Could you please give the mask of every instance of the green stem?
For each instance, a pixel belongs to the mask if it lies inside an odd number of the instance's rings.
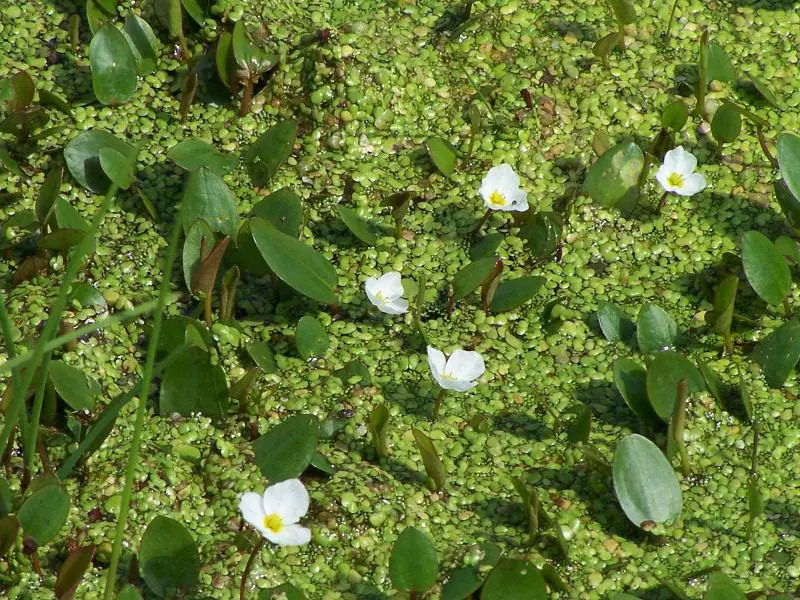
[[[773,168],[777,169],[779,166],[778,162],[772,154],[769,149],[765,138],[763,132],[763,128],[757,125],[756,131],[759,144],[766,157],[771,164]]]
[[[247,561],[240,585],[240,600],[244,600],[245,598],[247,581],[253,565],[255,558],[263,548],[267,538],[261,537]]]
[[[791,318],[793,313],[791,305],[789,301],[789,297],[787,295],[783,300],[783,305],[787,318]]]
[[[495,122],[495,117],[491,107],[489,103],[483,94],[479,86],[474,81],[466,68],[463,64],[458,63],[461,64],[463,73],[465,74],[471,85],[475,88],[477,96],[479,97],[486,107],[490,117]]]
[[[704,29],[701,35],[699,65],[699,79],[696,90],[696,97],[697,105],[695,109],[696,114],[700,115],[704,120],[708,120],[705,108],[705,103],[706,89],[708,84],[707,77],[707,70],[708,66],[707,61],[709,34],[707,29]]]
[[[28,429],[28,435],[24,436],[23,442],[24,472],[27,477],[31,477],[33,473],[33,468],[34,458],[36,454],[36,444],[41,416],[50,361],[52,353],[46,351],[37,370],[36,391],[31,412],[30,426]]]
[[[13,340],[13,327],[9,316],[5,306],[5,297],[0,290],[0,326],[6,345],[6,352],[9,360],[1,366],[11,369],[11,381],[12,385],[11,394],[12,401],[11,408],[6,416],[7,424],[11,423],[11,427],[4,427],[0,439],[0,451],[5,450],[10,440],[14,425],[19,416],[20,410],[24,403],[15,402],[16,394],[21,394],[24,399],[24,394],[21,389],[18,368],[14,366],[8,366],[8,363],[13,362],[17,356],[16,351],[16,346]],[[27,418],[23,410],[23,431],[27,426]]]
[[[662,33],[662,37],[666,37],[665,41],[669,41],[669,35],[672,23],[677,6],[678,0],[674,0],[671,10],[669,18],[665,29]]]
[[[441,405],[445,396],[447,392],[446,388],[442,388],[436,398],[434,407],[432,421],[438,421]]]
[[[110,600],[114,597],[117,571],[119,563],[123,539],[125,534],[135,472],[139,459],[148,393],[152,379],[156,354],[161,330],[163,312],[169,291],[170,277],[177,252],[182,211],[182,204],[178,210],[169,243],[163,269],[163,275],[159,291],[157,306],[154,315],[152,331],[148,345],[142,380],[140,397],[137,405],[133,436],[127,462],[125,476],[125,484],[120,505],[114,542],[108,569],[108,574],[103,596],[104,600]]]

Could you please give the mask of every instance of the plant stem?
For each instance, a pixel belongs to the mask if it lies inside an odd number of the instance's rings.
[[[213,323],[212,314],[212,301],[211,292],[207,291],[204,296],[203,303],[204,319],[206,323],[207,327],[211,328]]]
[[[677,6],[678,0],[674,0],[666,27],[662,33],[662,37],[666,37],[665,41],[669,41],[669,35],[675,11]]]
[[[773,168],[778,168],[779,166],[778,162],[772,154],[769,149],[767,145],[766,140],[764,136],[762,127],[756,127],[756,132],[759,144],[766,157],[771,164]]]
[[[441,405],[442,403],[447,391],[445,388],[442,388],[436,398],[434,407],[432,421],[438,421]]]
[[[481,218],[469,231],[468,234],[472,235],[476,234],[487,221],[491,217],[492,211],[491,209],[487,209],[486,213]]]
[[[24,436],[23,443],[24,471],[28,477],[32,477],[33,473],[33,464],[36,451],[39,427],[50,361],[52,353],[46,351],[37,370],[36,391],[31,411],[30,427],[28,429],[28,435]]]
[[[252,569],[253,563],[255,558],[263,548],[267,539],[261,536],[259,541],[254,548],[246,564],[242,577],[240,588],[240,600],[245,600],[246,588],[247,580]]]
[[[792,308],[789,301],[789,297],[787,295],[783,300],[783,305],[787,318],[791,318],[793,313]]]
[[[108,574],[103,596],[104,600],[110,600],[114,597],[117,571],[125,533],[135,471],[138,464],[148,393],[152,379],[156,354],[161,330],[163,312],[169,291],[170,276],[177,251],[183,205],[179,205],[170,238],[163,269],[163,276],[159,290],[157,306],[154,315],[152,332],[148,344],[138,405],[136,411],[134,430],[125,473],[125,484],[120,505],[114,542],[108,569]]]
[[[707,69],[708,67],[707,60],[709,37],[708,29],[704,28],[701,35],[699,59],[699,79],[696,90],[696,98],[697,104],[695,110],[696,114],[700,115],[704,120],[708,120],[705,108],[705,104],[706,88],[708,84],[707,77]]]
[[[256,80],[251,76],[249,76],[246,81],[242,96],[239,113],[238,114],[239,117],[243,117],[248,114],[253,94],[253,88]]]

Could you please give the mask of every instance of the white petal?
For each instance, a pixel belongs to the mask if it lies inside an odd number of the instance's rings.
[[[476,381],[450,380],[449,385],[447,389],[449,389],[460,392],[468,391],[477,385],[479,383]]]
[[[403,298],[399,298],[394,300],[390,301],[379,307],[381,311],[387,314],[391,314],[395,315],[399,314],[403,314],[408,311],[409,304],[407,300]]]
[[[491,168],[483,179],[479,189],[479,193],[483,198],[489,208],[499,208],[488,203],[492,193],[496,191],[504,192],[506,190],[512,190],[519,187],[519,178],[512,168],[509,164],[503,163],[501,165]]]
[[[692,173],[684,178],[684,184],[678,192],[680,195],[687,196],[691,196],[702,191],[706,186],[706,182],[704,176],[699,173]]]
[[[365,285],[365,291],[368,298],[372,304],[379,307],[382,306],[383,302],[377,298],[377,294],[381,289],[380,283],[378,278],[371,277],[366,280]]]
[[[297,479],[290,479],[267,487],[263,496],[263,508],[264,514],[269,515],[275,513],[279,515],[285,526],[296,523],[300,518],[307,513],[309,506],[309,495],[301,481]]]
[[[286,546],[294,546],[307,544],[311,539],[311,532],[309,528],[294,524],[284,527],[278,534],[270,531],[265,532],[265,537],[270,541],[276,544]]]
[[[656,173],[655,176],[658,181],[666,192],[676,192],[680,190],[680,187],[674,186],[669,183],[669,177],[674,171],[669,170],[666,164],[660,167]]]
[[[392,271],[394,272],[389,272],[381,276],[378,281],[380,285],[380,289],[386,298],[400,298],[404,293],[404,289],[401,282],[401,273]]]
[[[458,349],[448,358],[445,371],[453,376],[460,381],[472,382],[480,377],[485,371],[485,365],[482,356],[477,352]]]
[[[445,356],[443,352],[431,346],[427,346],[427,355],[430,369],[434,378],[440,386],[449,389],[448,386],[443,383],[442,374],[445,368],[446,362]]]
[[[681,147],[683,146],[678,146],[665,155],[664,165],[670,169],[670,172],[676,172],[685,177],[692,173],[696,167],[697,161],[695,156]]]
[[[253,492],[249,492],[242,495],[240,498],[239,508],[244,520],[261,531],[263,531],[263,521],[265,514],[263,509],[262,498],[260,494]]]
[[[527,192],[521,189],[517,189],[519,190],[515,190],[511,196],[512,203],[509,209],[513,211],[522,212],[527,211],[529,207],[527,199]]]

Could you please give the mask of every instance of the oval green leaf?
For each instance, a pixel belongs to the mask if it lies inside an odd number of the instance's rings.
[[[188,171],[195,171],[203,167],[207,167],[221,177],[233,169],[238,163],[237,158],[219,152],[209,143],[196,139],[189,139],[178,143],[171,147],[167,154],[167,158],[171,159],[179,166]]]
[[[51,216],[51,212],[56,199],[60,195],[61,187],[63,180],[63,165],[58,165],[49,172],[42,186],[39,191],[35,207],[36,216],[40,224],[44,224],[48,222]]]
[[[480,600],[546,600],[547,596],[544,579],[540,573],[533,565],[526,561],[507,558],[502,558],[487,577],[481,592]]]
[[[324,327],[319,320],[309,315],[305,315],[299,320],[296,331],[296,342],[298,350],[303,359],[307,360],[314,356],[318,357],[323,355],[327,352],[329,345],[329,339]]]
[[[127,37],[135,56],[137,63],[137,68],[139,75],[146,75],[155,71],[157,65],[158,55],[158,41],[150,25],[143,19],[137,15],[131,13],[127,17],[123,26],[123,32]]]
[[[136,90],[137,84],[137,62],[132,48],[124,34],[111,23],[105,23],[93,36],[90,44],[89,55],[91,66],[93,87],[95,95],[101,104],[115,106],[126,102],[132,98]]]
[[[365,244],[372,245],[376,243],[378,238],[374,231],[372,224],[359,216],[356,210],[342,205],[338,205],[337,210],[340,217],[344,223],[353,235]]]
[[[777,158],[782,176],[785,183],[792,195],[794,200],[794,204],[800,205],[800,136],[791,132],[782,132],[777,139]],[[800,215],[800,206],[795,211]],[[781,208],[788,213],[782,203]],[[800,223],[800,217],[799,215],[796,223]]]
[[[303,207],[301,198],[290,188],[284,187],[270,194],[263,200],[256,204],[251,211],[250,216],[255,216],[263,218],[269,221],[285,234],[297,238],[303,223]]]
[[[452,570],[447,580],[442,589],[441,600],[464,600],[470,597],[483,584],[483,580],[480,576],[480,572],[476,569],[472,567],[465,567]]]
[[[641,150],[633,141],[623,141],[604,152],[590,168],[584,183],[584,189],[595,202],[606,207],[613,207],[638,194],[638,182],[644,163],[644,158]]]
[[[705,390],[705,382],[701,373],[688,359],[672,350],[658,353],[649,365],[647,373],[647,392],[650,403],[657,415],[666,422],[671,418],[676,398],[678,385],[681,379],[686,379],[689,395]]]
[[[800,322],[792,321],[784,324],[761,341],[755,349],[752,356],[755,362],[760,365],[769,386],[773,388],[781,387],[794,369],[800,357]]]
[[[775,305],[780,304],[787,295],[791,286],[791,274],[785,258],[781,254],[772,242],[758,231],[749,231],[742,236],[742,261],[745,273],[748,281],[757,295],[769,304]]]
[[[280,166],[291,154],[294,146],[297,130],[297,123],[293,120],[286,120],[274,125],[256,140],[245,152],[243,159],[254,187],[262,187],[272,179],[277,172]]]
[[[235,238],[239,227],[239,220],[234,196],[222,178],[213,170],[205,165],[190,173],[184,189],[183,198],[183,227],[186,232],[197,219],[203,219],[213,231]]]
[[[316,450],[319,433],[319,422],[313,415],[299,414],[286,419],[266,433],[255,440],[252,445],[255,456],[255,461],[262,474],[272,483],[294,478],[300,476],[310,463]]]
[[[607,340],[611,342],[626,342],[631,339],[636,331],[636,326],[630,318],[615,304],[605,301],[601,301],[598,306],[597,316],[600,327]]]
[[[0,558],[1,558],[16,545],[17,540],[20,528],[20,524],[15,516],[5,515],[0,518]]]
[[[111,147],[104,147],[99,150],[99,158],[101,167],[103,171],[111,181],[122,189],[127,190],[133,183],[135,179],[134,170],[134,165],[130,157],[123,154]]]
[[[67,166],[71,174],[80,185],[97,194],[103,194],[107,192],[111,184],[101,165],[99,154],[102,148],[112,148],[133,161],[138,153],[136,148],[106,131],[91,129],[82,132],[70,141],[64,150],[64,155]]]
[[[446,473],[445,468],[431,439],[421,431],[415,428],[412,433],[421,454],[426,472],[433,482],[435,489],[440,490],[444,488],[446,477]]]
[[[277,366],[271,348],[264,342],[258,341],[249,344],[246,348],[247,352],[263,373],[268,374],[277,373]]]
[[[664,110],[662,114],[661,120],[663,128],[669,130],[676,132],[680,132],[683,128],[688,120],[689,112],[686,104],[682,101],[675,101],[667,106]]]
[[[459,300],[465,297],[477,289],[489,275],[496,264],[497,259],[494,255],[488,257],[479,259],[468,264],[459,271],[454,277],[452,283],[454,300]]]
[[[712,134],[719,144],[730,143],[736,140],[741,133],[742,123],[740,113],[733,106],[726,104],[722,104],[716,111],[712,119],[711,128]]]
[[[415,527],[407,527],[398,537],[393,547],[389,561],[389,576],[395,589],[403,591],[425,592],[435,584],[438,576],[438,559],[436,549],[429,537]]]
[[[177,595],[183,596],[197,585],[200,569],[200,557],[195,541],[187,530],[180,522],[164,516],[157,516],[148,525],[142,537],[138,560],[140,574],[150,590],[160,596],[171,597]]]
[[[228,410],[229,397],[227,383],[224,371],[219,365],[212,364],[208,353],[199,347],[193,346],[185,350],[165,370],[160,388],[159,405],[160,412],[165,415],[173,412],[188,416],[195,412],[210,416],[224,416]]]
[[[19,509],[16,516],[22,528],[25,537],[31,537],[40,548],[53,540],[66,522],[70,506],[70,498],[68,492],[60,485],[51,483],[41,487],[28,496]]]
[[[661,428],[662,422],[651,406],[647,393],[647,370],[631,358],[620,358],[615,361],[613,367],[614,381],[622,397],[631,410],[645,423],[655,428]]]
[[[675,347],[678,335],[677,325],[670,315],[660,306],[653,304],[649,304],[642,307],[639,314],[637,324],[637,339],[640,350],[646,354],[660,352]]]
[[[545,277],[535,276],[524,276],[518,278],[501,282],[496,289],[489,307],[491,311],[497,313],[504,312],[515,309],[533,298],[541,288],[545,281]]]
[[[433,137],[428,139],[425,145],[430,158],[436,168],[443,174],[448,177],[454,172],[456,164],[456,155],[454,150],[450,144],[445,140],[439,137]]]
[[[93,410],[95,399],[100,392],[100,386],[93,378],[77,368],[67,365],[63,361],[57,360],[50,363],[48,374],[58,395],[74,410]]]
[[[708,46],[707,63],[707,80],[710,81],[714,80],[727,83],[732,82],[735,78],[735,71],[730,59],[724,49],[716,43],[710,43]]]

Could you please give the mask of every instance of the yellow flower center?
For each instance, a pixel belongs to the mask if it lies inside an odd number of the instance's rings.
[[[386,298],[384,294],[380,291],[376,291],[375,296],[376,300],[381,304],[386,303]]]
[[[442,379],[450,381],[454,381],[458,378],[451,373],[446,371],[442,373]]]
[[[680,173],[674,172],[669,175],[667,181],[671,186],[678,187],[683,187],[684,183],[683,177]]]
[[[489,203],[495,206],[506,206],[508,203],[504,195],[497,191],[494,191],[490,194]]]
[[[263,524],[264,528],[269,530],[275,533],[279,533],[283,528],[283,522],[281,517],[276,513],[271,513],[273,514],[266,515],[263,520]]]

